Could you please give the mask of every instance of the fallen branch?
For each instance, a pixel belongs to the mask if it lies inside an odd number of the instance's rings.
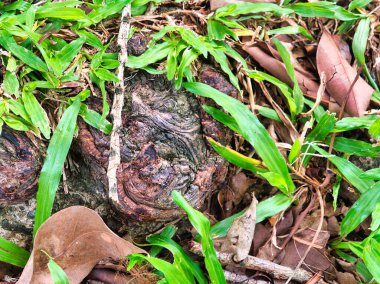
[[[248,276],[242,274],[238,274],[233,272],[228,271],[224,271],[224,275],[227,281],[231,283],[248,284],[270,284],[271,282],[263,280],[260,280],[252,279]]]
[[[233,265],[237,267],[251,270],[260,271],[268,274],[272,277],[276,279],[280,279],[285,280],[291,277],[295,281],[301,283],[305,283],[313,277],[313,274],[303,269],[299,268],[295,270],[288,267],[277,264],[270,261],[251,256],[247,256],[245,259],[238,263],[234,261],[234,254],[230,253],[225,253],[217,252],[217,256],[222,265]],[[192,242],[191,245],[190,250],[194,253],[198,255],[203,255],[201,247],[199,243]],[[325,283],[322,279],[317,283]]]
[[[119,131],[121,127],[122,114],[122,110],[124,103],[125,92],[124,75],[125,64],[128,60],[127,45],[127,41],[130,28],[130,24],[129,20],[131,13],[131,5],[129,4],[124,7],[122,14],[120,28],[117,43],[120,49],[119,58],[120,66],[119,64],[117,76],[119,80],[119,82],[115,84],[115,90],[114,99],[111,112],[111,116],[113,119],[113,128],[110,139],[110,153],[107,174],[109,186],[109,197],[115,206],[118,206],[117,179],[117,169],[120,163],[120,142]]]

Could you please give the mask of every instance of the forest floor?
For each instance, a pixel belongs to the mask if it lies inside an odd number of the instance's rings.
[[[31,1],[19,0],[0,2],[0,227],[0,283],[270,283],[380,283],[380,0],[330,1],[154,0]]]

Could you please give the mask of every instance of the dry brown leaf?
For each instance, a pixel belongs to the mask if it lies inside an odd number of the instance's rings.
[[[118,260],[132,253],[145,253],[145,251],[135,246],[129,242],[119,237],[108,228],[98,214],[94,211],[85,207],[79,206],[74,206],[65,209],[51,216],[40,228],[36,235],[34,242],[34,247],[30,258],[19,280],[18,284],[28,284],[53,283],[47,266],[49,259],[42,250],[48,253],[54,260],[66,273],[71,284],[80,283],[91,271],[100,260],[107,258]]]
[[[224,6],[231,4],[238,4],[242,2],[253,2],[251,3],[257,2],[261,2],[274,3],[277,1],[273,0],[235,0],[211,0],[210,2],[210,6],[212,11]]]
[[[352,88],[350,95],[349,91],[358,74],[356,70],[352,67],[342,55],[333,38],[330,33],[324,31],[318,46],[316,60],[319,74],[325,72],[327,81],[326,88],[328,92],[337,103],[342,106],[346,100],[347,96],[349,96],[346,105],[345,110],[349,115],[356,116],[362,116],[366,110],[370,102],[371,96],[374,91],[360,76]]]
[[[230,252],[234,253],[234,260],[237,262],[244,260],[248,255],[251,248],[255,230],[256,220],[256,210],[257,200],[252,193],[252,201],[250,205],[244,214],[235,220],[231,226],[227,234],[226,239],[222,246],[221,250],[224,252]]]
[[[290,86],[293,86],[293,82],[287,73],[284,63],[281,60],[281,58],[277,51],[273,49],[270,45],[263,43],[257,43],[252,46],[247,45],[242,48],[262,67],[274,76],[280,80],[284,82]],[[315,76],[303,68],[301,64],[299,64],[297,60],[293,58],[292,61],[293,61],[297,79],[299,85],[305,96],[316,99],[318,93],[319,85],[316,81]],[[326,93],[322,98],[322,103],[327,104],[329,103],[329,97]]]

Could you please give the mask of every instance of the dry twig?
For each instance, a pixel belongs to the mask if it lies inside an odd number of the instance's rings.
[[[119,131],[121,126],[122,112],[124,101],[125,92],[124,75],[124,66],[128,59],[127,48],[127,40],[130,27],[129,19],[131,14],[131,5],[127,4],[123,10],[121,20],[120,29],[117,42],[120,49],[119,58],[120,65],[119,65],[117,74],[119,81],[115,86],[115,94],[111,114],[113,121],[113,128],[110,140],[110,153],[107,174],[109,185],[109,197],[116,206],[118,204],[117,181],[117,169],[120,163],[120,146]]]

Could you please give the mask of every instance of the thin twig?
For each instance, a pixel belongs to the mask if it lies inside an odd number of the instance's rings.
[[[128,58],[127,49],[127,41],[130,28],[129,20],[131,13],[131,5],[129,4],[123,8],[120,27],[117,43],[120,49],[119,58],[120,66],[119,64],[117,76],[119,80],[119,82],[115,84],[115,93],[111,113],[113,120],[113,128],[110,140],[110,154],[107,174],[109,185],[109,197],[116,207],[118,203],[117,182],[117,169],[120,164],[120,141],[119,133],[122,123],[122,110],[124,102],[125,91],[124,74],[125,62],[126,64]]]
[[[231,253],[225,253],[217,252],[217,256],[222,265],[233,265],[237,267],[251,270],[260,271],[266,273],[270,275],[276,279],[282,279],[284,280],[290,277],[295,281],[302,283],[306,282],[313,277],[313,274],[303,269],[297,268],[299,269],[294,270],[289,267],[283,266],[270,261],[251,256],[249,256],[242,261],[238,263],[233,260],[235,254]],[[190,250],[194,253],[198,255],[203,255],[201,247],[199,243],[192,242],[191,245]],[[322,281],[317,283],[323,283]]]

